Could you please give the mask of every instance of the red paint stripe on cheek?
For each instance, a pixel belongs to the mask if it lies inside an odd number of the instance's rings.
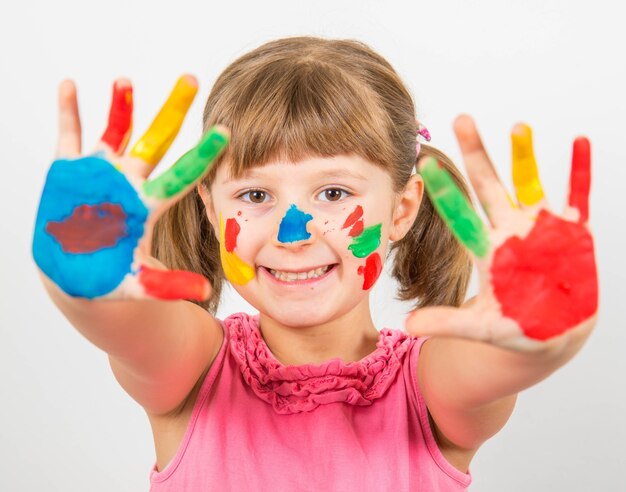
[[[80,205],[73,210],[72,215],[59,222],[49,222],[46,227],[46,231],[54,237],[59,243],[64,252],[77,254],[94,252],[107,247],[114,247],[120,239],[127,236],[126,221],[127,215],[119,204],[102,203],[95,205]]]
[[[227,252],[233,252],[237,245],[237,238],[240,231],[240,227],[237,221],[233,218],[228,218],[225,227],[225,248]]]
[[[185,299],[200,301],[207,299],[210,293],[210,284],[203,276],[192,272],[176,270],[172,271],[154,269],[147,266],[142,266],[138,276],[139,281],[145,289],[146,294],[152,297],[166,300]]]
[[[113,96],[110,111],[108,125],[101,139],[104,142],[112,148],[114,152],[119,152],[127,144],[132,124],[132,114],[133,108],[132,91],[132,87],[126,85],[121,87],[117,82],[113,90]]]
[[[583,225],[563,220],[544,210],[540,212],[534,227],[526,238],[511,237],[496,250],[491,270],[494,293],[501,306],[503,315],[516,321],[528,337],[540,340],[546,340],[573,328],[592,316],[597,311],[598,297],[597,277],[592,237]]]
[[[365,265],[358,268],[358,274],[364,276],[363,290],[367,290],[371,288],[375,283],[379,277],[382,271],[382,264],[381,259],[378,253],[375,252],[367,257]]]
[[[357,220],[361,218],[363,214],[363,210],[361,206],[357,205],[355,209],[347,218],[342,228],[343,229],[347,228],[353,225]]]
[[[358,236],[363,232],[364,226],[363,220],[358,220],[353,226],[349,233],[349,236],[354,237]]]

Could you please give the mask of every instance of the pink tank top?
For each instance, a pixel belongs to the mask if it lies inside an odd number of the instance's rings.
[[[283,366],[270,352],[259,331],[258,317],[239,313],[229,317],[222,322],[224,342],[200,389],[184,438],[175,456],[162,472],[157,472],[156,463],[150,475],[151,492],[244,491],[292,492],[297,491],[443,491],[465,491],[471,481],[471,476],[461,472],[448,463],[438,448],[431,431],[426,406],[417,386],[416,373],[420,348],[425,338],[416,339],[398,330],[384,329],[380,332],[376,350],[359,361],[346,363],[337,358],[318,365]]]

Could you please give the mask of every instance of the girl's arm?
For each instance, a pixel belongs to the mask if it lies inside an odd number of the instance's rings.
[[[210,365],[217,354],[222,343],[223,333],[218,321],[202,308],[188,301],[139,300],[92,301],[68,296],[41,273],[42,280],[50,297],[68,320],[85,338],[107,353],[112,370],[117,380],[127,393],[151,415],[167,414],[178,410],[205,369]]]
[[[518,124],[513,130],[513,178],[517,199],[516,205],[498,179],[471,119],[465,115],[456,120],[455,129],[471,182],[491,224],[486,227],[447,175],[433,162],[423,162],[420,168],[428,191],[435,206],[457,237],[473,254],[480,284],[478,296],[461,308],[445,307],[424,308],[412,313],[407,320],[407,330],[414,335],[433,335],[422,347],[418,371],[418,380],[439,437],[443,444],[472,453],[486,440],[497,432],[509,418],[518,392],[543,380],[573,357],[580,350],[596,323],[598,288],[592,236],[588,228],[588,198],[590,183],[590,145],[584,137],[574,142],[568,206],[560,217],[549,211],[542,190],[533,153],[530,128]]]
[[[197,145],[160,176],[150,180],[150,174],[175,137],[197,90],[197,83],[192,76],[180,77],[170,96],[148,130],[133,147],[129,154],[124,153],[132,126],[132,89],[128,81],[120,80],[115,84],[108,126],[93,153],[81,156],[81,132],[75,85],[67,80],[59,89],[60,128],[57,156],[49,171],[40,202],[33,240],[33,255],[45,287],[54,302],[73,325],[89,340],[108,354],[114,374],[126,391],[151,414],[158,415],[176,411],[219,350],[222,339],[222,328],[209,313],[185,299],[202,300],[209,296],[211,287],[206,279],[194,272],[170,271],[150,254],[153,226],[164,211],[194,187],[227,143],[228,133],[222,126],[211,129]]]
[[[593,325],[583,326],[547,343],[544,350],[533,352],[515,352],[478,341],[445,337],[432,337],[424,343],[420,355],[418,367],[418,381],[427,406],[439,433],[452,444],[465,450],[475,450],[504,426],[513,411],[517,393],[542,381],[572,358],[580,349],[591,332]]]

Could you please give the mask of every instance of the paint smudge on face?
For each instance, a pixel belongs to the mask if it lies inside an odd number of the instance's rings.
[[[344,229],[349,227],[353,225],[358,219],[362,218],[363,212],[363,208],[359,205],[357,205],[355,209],[347,218],[342,227],[342,229]]]
[[[193,272],[176,270],[172,271],[154,269],[145,265],[141,267],[137,278],[145,290],[146,294],[156,298],[169,300],[182,299],[201,301],[208,298],[210,293],[210,284],[203,276]]]
[[[120,204],[102,203],[95,205],[80,205],[75,208],[70,216],[61,221],[49,221],[44,230],[55,238],[64,252],[77,254],[84,253],[91,253],[101,249],[115,246],[122,238],[127,236],[125,221],[127,217]]]
[[[237,245],[237,237],[241,229],[235,218],[230,218],[226,220],[225,232],[225,236],[224,240],[225,244],[225,248],[227,252],[232,253]]]
[[[241,216],[242,214],[241,210],[240,212],[239,210],[237,213],[237,216]]]
[[[494,293],[500,304],[503,315],[516,321],[527,337],[540,340],[546,340],[565,332],[592,316],[597,311],[598,297],[598,288],[592,236],[583,225],[566,221],[542,209],[531,232],[524,239],[514,236],[509,238],[495,251],[491,270]]]
[[[365,265],[358,268],[358,274],[364,276],[363,290],[368,290],[374,285],[376,281],[379,277],[382,271],[382,264],[381,259],[378,253],[375,252],[367,257]]]
[[[227,251],[226,247],[225,228],[224,222],[220,213],[220,256],[222,264],[226,277],[230,282],[235,284],[244,285],[256,276],[254,268],[246,263],[237,256],[236,253]]]
[[[360,219],[354,224],[349,233],[349,236],[354,237],[356,237],[363,233],[364,228],[364,225],[363,220]]]
[[[341,229],[345,229],[352,226],[348,236],[354,237],[359,236],[363,231],[364,227],[364,223],[362,218],[363,210],[361,206],[357,205],[355,209],[348,217],[344,223]]]
[[[356,257],[363,258],[367,256],[375,250],[380,245],[382,224],[379,224],[365,228],[361,234],[353,239],[352,243],[348,247]]]
[[[148,216],[148,210],[133,187],[111,162],[98,156],[88,156],[77,159],[55,161],[50,168],[43,191],[36,221],[33,242],[33,256],[40,269],[68,295],[92,299],[104,295],[115,289],[131,271],[135,249],[144,232],[144,225]],[[106,230],[100,230],[101,225],[106,225]],[[77,237],[82,233],[87,235],[83,238]]]
[[[306,229],[306,224],[313,218],[312,215],[305,213],[297,208],[296,205],[291,205],[290,207],[281,221],[278,234],[278,241],[285,243],[289,243],[309,239],[311,235]]]
[[[116,153],[123,152],[129,140],[132,127],[132,114],[133,110],[132,87],[128,85],[115,82],[113,90],[113,95],[110,109],[108,125],[100,140],[105,143]]]

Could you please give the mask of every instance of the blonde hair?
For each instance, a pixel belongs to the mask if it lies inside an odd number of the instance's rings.
[[[449,159],[433,147],[422,145],[420,155],[416,155],[417,128],[414,103],[410,94],[390,64],[365,44],[351,40],[330,40],[313,37],[292,37],[269,42],[242,56],[225,69],[215,82],[206,104],[203,119],[204,132],[216,123],[224,124],[231,131],[231,143],[202,181],[209,188],[219,166],[226,161],[231,176],[238,177],[248,169],[276,160],[295,162],[310,156],[328,157],[341,154],[356,154],[385,169],[391,175],[395,193],[403,190],[420,156],[432,155],[441,162],[468,197],[467,188],[461,175]],[[416,307],[431,305],[460,305],[464,299],[471,270],[470,258],[437,214],[428,198],[424,196],[416,222],[403,239],[392,243],[390,250],[394,262],[392,273],[399,283],[398,299],[415,301]],[[207,277],[213,286],[212,298],[200,304],[212,312],[216,311],[225,278],[219,256],[219,242],[206,216],[205,207],[197,192],[187,195],[166,212],[156,225],[153,240],[153,255],[170,268],[191,270]]]

